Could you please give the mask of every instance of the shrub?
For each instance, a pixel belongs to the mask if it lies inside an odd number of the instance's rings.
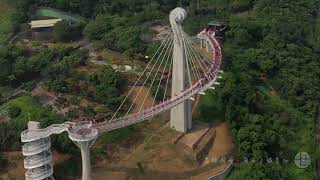
[[[21,109],[19,107],[13,106],[14,107],[10,107],[9,110],[9,116],[10,118],[14,118],[18,117],[21,113]]]

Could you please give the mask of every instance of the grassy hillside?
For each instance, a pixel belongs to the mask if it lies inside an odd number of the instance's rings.
[[[18,148],[20,145],[20,133],[27,128],[27,122],[30,120],[34,120],[40,122],[42,127],[46,127],[54,123],[60,123],[64,121],[64,119],[56,114],[52,111],[43,107],[34,99],[30,96],[21,96],[10,101],[0,106],[0,109],[3,109],[4,107],[15,108],[20,109],[20,113],[15,117],[8,120],[8,123],[2,123],[0,127],[0,131],[3,131],[4,133],[0,133],[0,138],[4,140],[0,143],[2,143],[2,147],[13,148]],[[64,136],[59,139],[63,141]]]

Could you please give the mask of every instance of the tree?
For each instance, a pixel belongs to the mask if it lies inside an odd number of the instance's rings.
[[[106,32],[110,31],[112,27],[110,23],[111,21],[111,17],[106,15],[101,15],[101,14],[97,16],[94,21],[89,22],[85,28],[84,32],[85,36],[92,40],[101,40]]]
[[[138,27],[133,27],[127,28],[119,27],[121,28],[116,28],[114,31],[117,38],[117,40],[116,45],[121,49],[125,50],[126,53],[130,55],[134,54],[135,53],[142,52],[143,50],[143,48],[140,42],[141,41],[140,39],[141,29]]]
[[[84,31],[85,36],[92,40],[100,41],[107,47],[124,51],[130,55],[134,53],[138,53],[143,51],[144,49],[140,39],[141,29],[139,26],[132,25],[129,18],[116,15],[112,16],[104,14],[99,14],[95,20],[89,23],[86,27]]]
[[[281,165],[274,162],[272,163],[257,163],[246,162],[248,163],[243,163],[239,165],[236,170],[235,169],[227,179],[230,180],[247,179],[245,180],[267,179],[286,179],[288,178],[288,174]]]
[[[117,107],[121,101],[122,97],[120,96],[122,92],[124,85],[124,80],[119,73],[114,70],[111,66],[103,66],[98,69],[98,71],[94,73],[89,76],[89,82],[95,85],[96,88],[94,92],[94,99],[100,102],[110,105],[113,109],[117,108]]]
[[[11,106],[9,109],[9,114],[10,118],[15,118],[19,116],[21,112],[21,109],[19,107],[15,106]]]
[[[59,21],[61,22],[56,23],[53,28],[53,36],[56,41],[63,41],[63,42],[67,41],[72,40],[80,36],[81,34],[82,26],[79,24],[71,24],[71,22],[63,21]]]

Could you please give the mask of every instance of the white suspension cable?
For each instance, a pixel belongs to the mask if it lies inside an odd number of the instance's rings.
[[[197,69],[193,61],[194,57],[191,56],[193,55],[191,55],[188,47],[186,43],[186,38],[183,38],[183,41],[186,52],[187,57],[187,61],[189,62],[191,70],[193,71],[194,79],[195,82],[199,80],[201,76],[200,75],[200,74]],[[193,65],[193,69],[192,67]]]
[[[166,61],[165,65],[164,66],[164,71],[163,69],[162,74],[160,78],[160,79],[156,92],[154,96],[155,98],[153,99],[152,106],[153,106],[158,93],[162,80],[163,76],[165,72],[165,69],[169,60],[171,56],[171,53],[170,53],[167,58]],[[173,44],[174,44],[173,42],[170,49],[172,50],[170,50],[172,53],[173,48]]]
[[[191,88],[192,85],[192,81],[190,71],[190,67],[189,66],[187,52],[185,44],[185,39],[184,41],[185,36],[184,36],[182,28],[180,29],[182,33],[182,40],[184,47],[184,52],[186,56],[185,59],[186,57],[186,64],[187,72],[189,80],[189,84]]]
[[[172,32],[173,31],[169,32],[165,38],[165,39],[161,44],[149,62],[146,67],[143,71],[142,73],[139,77],[137,81],[136,81],[134,85],[129,92],[118,108],[115,113],[109,121],[110,122],[114,119],[116,115],[126,101],[131,93],[138,83],[139,81],[146,71],[148,67],[154,59],[160,49],[161,49],[165,42],[167,42],[167,41],[170,37],[171,35],[172,37]]]
[[[190,46],[190,41],[189,43],[188,39],[186,39],[187,46],[188,46],[191,52],[195,58],[196,61],[200,67],[203,72],[203,75],[205,75],[207,71],[205,71],[203,67],[197,58],[197,57],[194,51],[194,46],[193,48],[191,44]]]
[[[203,67],[204,65],[206,69],[209,70],[210,70],[210,67],[207,66],[206,63],[203,62],[203,59],[205,58],[201,57],[201,56],[198,51],[197,51],[195,46],[192,42],[191,38],[187,38],[187,42],[192,48],[194,54],[196,54],[194,55],[200,59],[197,60],[201,62],[199,63],[202,63]],[[188,36],[185,32],[184,34],[188,37]]]
[[[165,49],[164,47],[161,51],[159,56],[158,57],[151,70],[144,82],[143,85],[142,85],[134,99],[133,103],[131,104],[125,116],[127,116],[133,106],[139,95],[142,89],[146,83],[149,78],[149,77],[151,74],[151,73],[156,65],[162,54],[164,49]],[[170,36],[171,38],[168,38],[167,43],[166,41],[165,46],[167,49],[167,44],[170,40],[171,42],[171,40],[172,36]]]
[[[172,70],[171,71],[172,68],[173,60],[171,56],[171,60],[168,72],[169,72],[167,79],[166,86],[165,85],[165,90],[163,99],[163,103],[165,101],[167,90],[168,84],[170,77],[171,75],[172,77],[172,72],[171,74]]]
[[[199,70],[198,72],[198,67],[196,65],[194,61],[195,57],[193,55],[192,53],[191,55],[190,48],[184,40],[185,46],[185,47],[187,50],[187,54],[190,58],[187,59],[190,61],[190,65],[192,65],[191,68],[193,70],[195,77],[195,81],[197,81],[202,78],[201,77]]]
[[[170,41],[170,44],[166,50],[166,51],[163,57],[162,58],[161,62],[153,79],[146,95],[144,98],[143,102],[139,110],[140,113],[148,96],[155,80],[160,69],[164,59],[165,59],[165,58],[167,54],[169,49],[170,49],[171,45],[172,43],[173,45],[173,39],[171,43]],[[170,54],[169,55],[170,57]],[[154,98],[155,100],[155,97]]]

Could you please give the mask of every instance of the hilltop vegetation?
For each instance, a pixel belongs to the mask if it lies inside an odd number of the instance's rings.
[[[264,163],[241,163],[231,175],[229,179],[312,179],[314,175],[312,166],[302,170],[296,167],[293,162],[295,154],[302,151],[308,152],[314,156],[315,150],[313,143],[314,132],[313,125],[319,103],[320,91],[320,79],[315,77],[320,77],[319,30],[319,1],[313,0],[281,1],[257,0],[240,9],[244,12],[233,14],[232,8],[228,10],[228,6],[224,6],[221,15],[228,14],[224,20],[228,23],[225,39],[224,50],[225,55],[223,68],[226,72],[223,76],[223,84],[218,89],[207,96],[200,109],[201,118],[208,121],[213,117],[225,119],[229,122],[234,139],[238,147],[238,158],[242,162],[246,159]],[[275,161],[279,157],[280,164],[266,162],[269,157]],[[282,159],[289,159],[289,164],[282,163]]]
[[[59,116],[53,112],[51,108],[44,108],[31,97],[29,96],[23,96],[18,98],[17,98],[6,103],[1,106],[0,105],[0,109],[7,107],[18,109],[20,112],[13,117],[9,119],[7,123],[1,123],[0,130],[0,138],[1,140],[0,149],[5,149],[14,150],[20,148],[20,134],[26,127],[27,122],[31,119],[36,119],[41,123],[42,127],[46,127],[54,123],[61,123],[65,121],[64,117]],[[66,152],[70,152],[75,148],[70,141],[66,140],[68,139],[67,134],[60,136],[56,136],[52,138],[53,143],[56,148],[62,151]]]

